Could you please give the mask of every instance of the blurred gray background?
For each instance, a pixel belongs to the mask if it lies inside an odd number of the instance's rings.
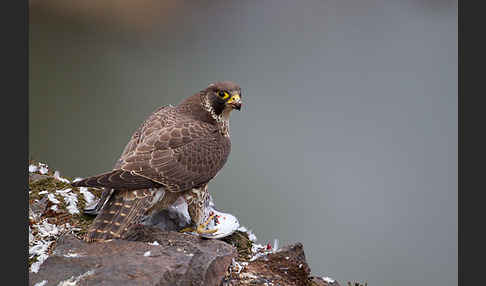
[[[277,238],[282,245],[301,240],[314,275],[329,276],[343,283],[350,280],[368,281],[368,285],[457,285],[457,141],[457,60],[457,1],[422,0],[396,1],[361,0],[317,1],[104,1],[30,0],[29,157],[45,162],[68,177],[87,176],[111,169],[132,133],[147,116],[161,105],[175,104],[217,80],[233,80],[242,86],[245,105],[242,112],[234,112],[231,120],[232,152],[226,166],[209,186],[218,207],[239,217],[241,224],[253,230],[262,244]]]

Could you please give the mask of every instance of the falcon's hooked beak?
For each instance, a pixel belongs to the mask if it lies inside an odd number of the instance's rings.
[[[241,110],[242,103],[240,95],[237,93],[233,95],[227,102],[228,105],[231,106],[232,109],[235,109],[239,111]]]

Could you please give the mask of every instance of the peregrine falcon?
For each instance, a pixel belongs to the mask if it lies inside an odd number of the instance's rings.
[[[176,106],[162,106],[150,115],[134,133],[111,171],[73,182],[73,187],[97,187],[104,188],[103,194],[96,208],[99,212],[89,229],[84,239],[89,242],[119,238],[123,239],[130,227],[141,222],[143,218],[169,207],[180,197],[186,200],[189,214],[198,234],[204,234],[209,232],[203,228],[213,219],[212,215],[205,221],[204,208],[208,204],[209,196],[207,189],[208,182],[216,176],[227,160],[231,147],[229,124],[229,117],[232,110],[240,110],[242,105],[241,87],[232,82],[224,81],[210,84],[207,88],[189,97]]]

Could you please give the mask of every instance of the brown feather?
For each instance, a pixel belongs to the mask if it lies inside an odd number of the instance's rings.
[[[148,213],[168,207],[179,197],[192,191],[202,197],[193,200],[188,204],[191,216],[198,224],[203,210],[201,202],[207,199],[207,183],[216,175],[226,162],[231,149],[231,144],[228,131],[228,118],[223,118],[224,102],[217,95],[218,89],[241,91],[238,86],[230,82],[221,82],[210,85],[207,89],[188,98],[176,106],[164,106],[159,108],[144,121],[131,137],[112,171],[87,178],[72,184],[74,186],[101,187],[106,188],[95,210],[100,210],[85,238],[88,241],[99,241],[114,238],[123,238],[131,226],[140,222],[142,217]],[[164,191],[164,196],[158,197],[154,188]]]
[[[150,207],[153,195],[153,192],[146,189],[131,191],[118,191],[114,193],[105,206],[100,212],[91,225],[84,239],[88,242],[108,240],[109,239],[121,239],[129,227],[140,222],[143,216]],[[134,192],[138,195],[129,194]]]
[[[130,173],[132,172],[121,170],[117,170],[90,177],[73,183],[72,182],[72,186],[77,187],[102,187],[111,188],[119,190],[135,190],[145,188],[156,188],[160,187],[160,184],[146,178]]]

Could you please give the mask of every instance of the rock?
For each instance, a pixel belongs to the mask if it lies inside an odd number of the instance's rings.
[[[131,239],[140,239],[145,241],[112,240],[108,242],[92,243],[87,243],[71,235],[66,235],[57,240],[57,244],[52,254],[42,265],[38,273],[30,273],[29,284],[34,285],[46,279],[48,285],[57,285],[61,283],[76,281],[78,285],[220,285],[222,279],[236,254],[236,249],[230,245],[221,241],[201,239],[192,235],[174,232],[165,232],[158,229],[141,226],[132,234]]]
[[[31,173],[30,175],[29,173],[29,181],[30,183],[34,183],[41,180],[48,178],[50,177],[48,175],[44,175],[35,173]]]
[[[46,197],[44,197],[39,200],[37,200],[31,203],[29,207],[29,213],[30,213],[32,217],[41,217],[44,213],[46,210],[48,203],[48,198]]]
[[[231,272],[227,276],[223,282],[223,286],[246,285],[262,285],[266,283],[269,285],[309,285],[309,280],[310,269],[306,261],[302,243],[297,243],[292,245],[284,247],[272,253],[260,257],[248,263],[241,271],[233,268]]]
[[[302,243],[297,243],[275,250],[268,244],[261,245],[257,243],[255,234],[242,227],[230,235],[221,239],[203,239],[191,234],[185,234],[174,231],[190,224],[188,217],[172,209],[164,210],[130,229],[126,240],[113,240],[108,242],[88,243],[81,240],[94,217],[83,214],[84,207],[92,203],[79,188],[73,188],[68,180],[49,170],[46,164],[32,162],[29,168],[29,285],[117,285],[210,285],[225,286],[248,285],[274,285],[339,286],[339,282],[327,277],[310,277],[311,271],[306,261]],[[69,202],[66,198],[77,197],[76,211],[68,207]],[[101,190],[93,188],[87,189],[97,200],[101,195]],[[362,283],[348,283],[348,285],[363,286]],[[274,242],[273,247],[278,247],[278,243]]]
[[[340,284],[336,281],[335,280],[332,282],[326,282],[323,278],[319,277],[311,277],[310,280],[311,283],[310,286],[340,286]]]

